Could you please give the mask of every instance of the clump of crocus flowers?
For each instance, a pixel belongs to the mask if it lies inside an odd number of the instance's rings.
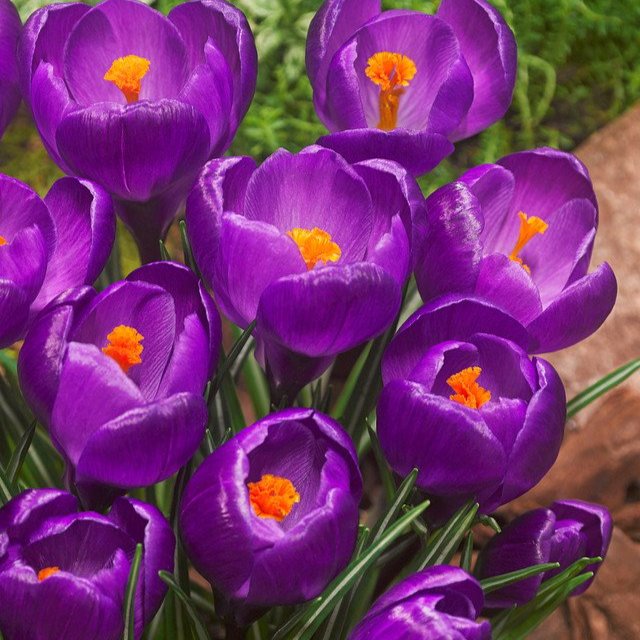
[[[536,485],[553,465],[561,445],[567,413],[565,390],[556,369],[535,354],[569,347],[593,333],[609,315],[616,298],[616,279],[606,263],[588,272],[598,223],[597,201],[586,167],[569,153],[544,148],[522,152],[476,167],[425,197],[414,177],[433,169],[461,141],[501,119],[510,104],[516,76],[516,39],[503,17],[487,0],[443,0],[434,16],[407,10],[382,11],[379,0],[325,0],[309,26],[306,60],[317,114],[331,132],[295,154],[281,148],[260,163],[247,156],[224,156],[251,102],[258,70],[253,34],[242,12],[224,0],[189,0],[164,15],[137,0],[52,4],[33,12],[23,27],[12,4],[0,0],[0,134],[23,95],[50,156],[68,176],[57,181],[43,199],[17,179],[0,175],[0,348],[0,411],[11,455],[0,449],[0,633],[5,640],[106,640],[179,637],[274,638],[357,640],[475,640],[523,637],[568,596],[577,596],[590,586],[611,541],[612,519],[605,507],[570,498],[521,514],[501,530],[491,515]],[[144,264],[123,276],[114,244],[116,212],[134,235]],[[183,264],[172,261],[161,239],[184,202]],[[474,560],[473,528],[482,524],[497,531]],[[351,364],[346,380],[333,373]]]

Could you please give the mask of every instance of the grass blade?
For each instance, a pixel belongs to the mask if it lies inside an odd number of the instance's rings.
[[[572,417],[599,397],[620,384],[640,369],[640,358],[636,358],[605,376],[589,387],[578,394],[567,403],[567,419]]]
[[[7,469],[7,475],[9,482],[13,484],[16,483],[23,463],[26,457],[34,437],[37,424],[35,419],[24,433],[13,454],[9,462]]]
[[[529,567],[479,581],[485,594],[490,593],[504,587],[544,572],[559,568],[560,564],[557,562],[553,562]]]
[[[165,571],[160,571],[158,575],[168,586],[183,605],[189,616],[194,626],[195,632],[198,640],[211,640],[204,624],[199,616],[191,599],[181,588],[176,581],[173,575]]]
[[[141,543],[137,543],[130,571],[128,582],[126,587],[124,603],[124,627],[123,640],[135,640],[135,597],[141,565],[143,548]]]

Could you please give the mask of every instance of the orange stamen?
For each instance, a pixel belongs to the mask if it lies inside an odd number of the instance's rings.
[[[536,216],[528,217],[524,212],[519,212],[520,222],[520,226],[519,235],[516,243],[509,256],[510,259],[518,263],[530,274],[530,269],[518,255],[519,253],[530,240],[538,234],[544,234],[548,228],[548,224],[543,220]]]
[[[44,568],[38,572],[37,577],[40,582],[46,579],[60,571],[60,568],[57,566],[53,566]]]
[[[406,91],[403,87],[407,87],[417,72],[417,68],[413,60],[407,56],[398,53],[386,52],[378,52],[369,58],[365,74],[372,82],[380,87],[379,105],[380,113],[380,120],[377,127],[382,130],[389,131],[396,128],[401,95]]]
[[[122,92],[129,103],[138,101],[141,90],[141,81],[149,70],[151,64],[149,60],[135,55],[127,55],[127,56],[116,59],[104,76],[104,80],[111,82],[117,86]]]
[[[491,396],[490,392],[479,385],[476,381],[483,369],[476,366],[467,368],[449,377],[446,382],[456,393],[450,395],[450,399],[460,403],[470,408],[477,409],[490,400]]]
[[[132,365],[140,364],[142,361],[140,356],[144,348],[140,343],[145,337],[132,327],[124,325],[119,325],[110,332],[107,337],[109,344],[101,349],[105,354],[115,360],[126,374]]]
[[[2,246],[7,244],[7,240],[2,236],[0,236],[0,246]]]
[[[300,496],[291,481],[285,478],[265,473],[258,482],[252,482],[248,483],[250,503],[256,515],[262,518],[272,518],[281,522],[290,512],[295,504],[300,502]]]
[[[292,238],[297,245],[304,260],[308,270],[312,270],[320,260],[325,264],[330,261],[335,262],[339,260],[342,252],[338,244],[332,241],[330,234],[321,229],[314,227],[313,229],[295,228],[287,232],[287,235]]]

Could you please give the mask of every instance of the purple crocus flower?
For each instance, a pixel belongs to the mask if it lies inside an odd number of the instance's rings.
[[[291,409],[272,414],[245,429],[210,455],[195,473],[185,490],[180,510],[180,528],[187,552],[196,567],[243,617],[250,609],[303,602],[318,595],[335,575],[346,566],[354,549],[358,525],[358,507],[362,490],[362,482],[353,443],[339,424],[327,416],[308,409]]]
[[[15,497],[0,510],[0,630],[6,640],[44,639],[53,638],[68,640],[121,640],[124,627],[124,597],[136,544],[144,545],[134,604],[136,638],[141,638],[144,627],[158,610],[167,588],[157,575],[160,570],[172,571],[175,540],[169,524],[155,507],[130,498],[118,498],[107,515],[90,512],[79,512],[77,499],[69,493],[54,489],[30,489]]]
[[[279,149],[259,167],[248,157],[213,160],[202,171],[187,201],[187,225],[196,261],[213,290],[221,310],[235,323],[244,328],[256,319],[257,357],[268,372],[276,394],[294,397],[298,390],[323,372],[337,355],[385,331],[400,308],[402,286],[408,274],[409,249],[408,234],[413,207],[421,200],[418,185],[397,163],[378,160],[351,165],[334,151],[313,145],[296,154]]]
[[[381,11],[381,0],[325,0],[310,26],[307,44],[307,71],[313,87],[316,112],[331,134],[320,139],[319,143],[334,149],[350,161],[379,157],[398,161],[416,175],[426,173],[454,150],[451,143],[479,132],[502,117],[510,104],[514,87],[517,55],[515,38],[502,17],[486,0],[443,0],[435,16],[407,10]]]
[[[373,606],[351,633],[348,640],[468,640],[489,640],[492,634],[489,621],[475,622],[483,607],[484,598],[481,586],[475,579],[460,568],[440,565],[429,567],[407,578],[390,589],[374,602]]]
[[[100,505],[123,489],[154,484],[173,474],[191,457],[203,437],[207,414],[203,391],[217,361],[221,336],[220,321],[211,299],[190,270],[174,262],[151,263],[131,273],[126,280],[118,282],[99,293],[88,287],[70,290],[42,312],[28,333],[19,356],[18,373],[24,395],[41,422],[47,426],[55,445],[63,455],[67,464],[67,483],[76,486],[85,504]]]
[[[433,499],[429,516],[438,521],[467,500],[478,500],[482,512],[489,512],[529,490],[545,475],[557,457],[563,435],[566,412],[564,389],[557,373],[549,363],[539,358],[529,359],[523,347],[527,339],[526,331],[510,316],[491,304],[477,299],[448,296],[440,298],[417,311],[401,328],[385,353],[382,364],[383,388],[377,408],[377,427],[381,446],[393,470],[404,477],[416,466],[419,470],[417,485]]]
[[[432,194],[415,216],[413,229],[414,269],[419,290],[424,300],[428,301],[444,293],[459,292],[483,297],[506,310],[526,326],[531,336],[528,352],[538,353],[558,350],[574,344],[592,334],[607,317],[615,302],[617,287],[614,274],[606,262],[588,275],[588,269],[598,224],[597,202],[586,167],[571,154],[548,148],[510,154],[494,164],[481,165],[468,171],[456,182],[444,186]]]
[[[53,4],[36,11],[26,23],[20,47],[20,69],[24,95],[31,108],[43,141],[54,160],[67,172],[97,181],[115,197],[118,213],[134,234],[144,262],[159,256],[158,240],[163,236],[201,166],[211,157],[221,155],[231,142],[256,88],[257,60],[253,36],[243,14],[223,0],[196,0],[179,4],[166,17],[138,0],[105,0],[93,8],[81,3]]]
[[[97,185],[73,178],[64,178],[57,181],[43,200],[27,185],[11,177],[0,174],[0,347],[6,347],[24,336],[28,325],[36,314],[52,299],[70,287],[93,283],[106,263],[115,237],[115,218],[111,198]]]
[[[18,72],[16,56],[16,51],[22,27],[21,21],[17,9],[10,0],[0,0],[0,139],[6,128],[15,115],[21,100],[21,94],[18,79]]]
[[[599,505],[577,500],[556,501],[547,509],[536,509],[519,516],[500,533],[493,537],[479,555],[474,572],[482,579],[549,562],[560,562],[560,568],[523,580],[486,595],[486,608],[499,609],[524,604],[534,598],[542,582],[552,577],[583,557],[605,557],[612,536],[612,519],[607,509]],[[575,589],[570,595],[575,596],[584,592],[592,582],[595,576]],[[584,572],[597,572],[600,564],[585,567]]]

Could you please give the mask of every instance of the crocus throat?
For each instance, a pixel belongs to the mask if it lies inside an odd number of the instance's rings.
[[[258,482],[252,482],[248,483],[250,503],[256,515],[262,518],[272,518],[281,522],[291,511],[294,505],[300,501],[300,496],[290,479],[265,473]]]
[[[377,128],[386,131],[394,130],[397,125],[398,113],[400,102],[400,98],[417,72],[417,67],[412,59],[402,54],[389,52],[378,52],[369,58],[365,74],[372,82],[380,87],[379,103],[380,119]]]
[[[47,567],[40,570],[37,575],[38,580],[41,582],[60,571],[60,568],[57,566],[50,566],[52,567]]]
[[[518,255],[518,254],[532,238],[539,234],[544,234],[548,228],[548,224],[543,220],[536,216],[528,217],[524,212],[519,212],[520,222],[520,226],[519,235],[516,243],[509,256],[510,259],[518,263],[524,268],[527,273],[531,272],[529,268]]]
[[[325,263],[338,261],[342,253],[338,244],[332,241],[330,234],[320,228],[314,227],[313,229],[295,228],[287,232],[287,235],[292,238],[297,245],[304,260],[308,270],[312,270],[319,261]]]
[[[491,399],[491,393],[476,382],[482,371],[480,367],[475,366],[466,368],[459,372],[449,377],[446,382],[456,393],[450,395],[450,399],[471,408],[475,409],[479,408]]]
[[[2,246],[7,244],[7,240],[2,236],[0,236],[0,246]]]
[[[124,325],[120,325],[116,327],[107,335],[108,345],[102,348],[103,352],[117,362],[124,372],[127,374],[131,366],[142,363],[142,360],[140,356],[144,348],[140,343],[145,338],[135,328]]]
[[[123,93],[128,103],[132,103],[138,101],[141,90],[141,81],[150,69],[150,60],[136,55],[127,55],[127,56],[116,59],[104,76],[104,80],[111,82],[117,86]]]

